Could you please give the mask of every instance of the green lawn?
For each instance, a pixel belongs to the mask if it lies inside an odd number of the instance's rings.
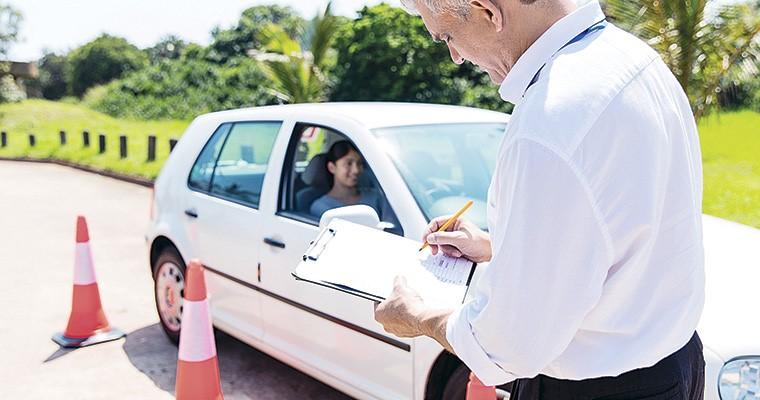
[[[155,178],[169,152],[168,138],[179,138],[189,123],[188,121],[140,121],[116,119],[89,109],[83,106],[42,100],[29,100],[21,103],[0,105],[0,129],[8,131],[8,147],[0,149],[0,157],[27,156],[37,158],[52,157],[76,162],[95,167],[150,178]],[[760,228],[760,113],[749,111],[724,113],[704,119],[699,123],[704,169],[704,212],[716,216]],[[157,138],[157,161],[147,163],[147,134],[155,134]],[[118,159],[118,136],[121,132],[128,136],[128,159]],[[103,131],[107,137],[107,152],[102,155],[97,154],[97,135]],[[86,128],[91,134],[91,147],[83,148],[81,132]],[[58,132],[61,128],[68,132],[68,144],[60,147]],[[38,142],[33,149],[29,145],[27,133],[35,133]]]
[[[705,213],[760,228],[760,113],[749,111],[743,111],[720,114],[700,121],[699,127],[703,160],[704,186],[703,209]]]
[[[179,138],[190,123],[186,121],[141,121],[116,119],[83,106],[43,100],[28,100],[20,103],[0,105],[0,129],[8,132],[8,147],[0,149],[0,155],[5,157],[24,156],[39,158],[51,157],[75,162],[98,168],[150,178],[155,178],[169,153],[168,138]],[[147,162],[147,137],[150,133],[157,137],[156,162]],[[128,158],[119,159],[119,134],[128,135]],[[106,135],[106,154],[98,154],[98,140],[97,135],[102,132]],[[82,134],[85,129],[90,132],[90,148],[84,148]],[[67,132],[67,144],[61,147],[58,132],[62,129]],[[30,147],[28,133],[34,133],[36,138],[36,147]]]

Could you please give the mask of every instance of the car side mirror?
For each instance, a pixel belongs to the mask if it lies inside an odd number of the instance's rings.
[[[362,225],[374,228],[378,228],[380,224],[378,213],[372,207],[365,205],[351,205],[353,206],[348,206],[331,209],[323,213],[320,219],[319,227],[323,228],[329,224],[332,219],[338,218]]]

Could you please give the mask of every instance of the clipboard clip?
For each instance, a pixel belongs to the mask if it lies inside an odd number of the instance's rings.
[[[327,228],[320,233],[315,240],[311,242],[306,252],[303,256],[303,261],[311,260],[315,262],[325,249],[328,243],[331,239],[335,237],[336,231],[332,228]]]

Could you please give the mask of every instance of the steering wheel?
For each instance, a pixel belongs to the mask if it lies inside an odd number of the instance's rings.
[[[425,189],[423,193],[433,202],[441,198],[453,195],[452,188],[443,181],[439,179],[431,178],[426,178],[425,183],[430,185],[430,188]]]

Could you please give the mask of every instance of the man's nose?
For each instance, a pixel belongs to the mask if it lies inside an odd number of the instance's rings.
[[[463,64],[465,60],[464,59],[450,44],[447,44],[447,45],[449,49],[452,60],[455,64],[459,65]]]

